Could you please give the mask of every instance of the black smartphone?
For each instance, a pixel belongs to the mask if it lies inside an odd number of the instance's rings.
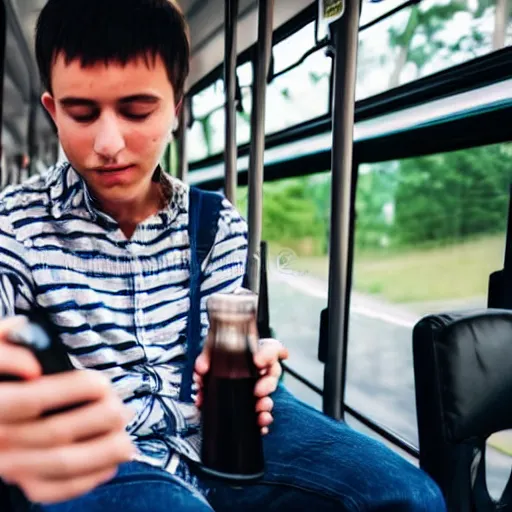
[[[41,366],[43,374],[47,375],[74,370],[75,369],[69,358],[65,347],[62,342],[55,326],[44,312],[40,310],[34,310],[27,315],[28,321],[26,325],[9,335],[8,340],[12,343],[29,349],[34,355]],[[0,374],[0,382],[15,381],[23,380],[19,377],[10,375]],[[84,404],[77,404],[72,406],[57,410],[48,411],[43,415],[45,416],[77,407]]]
[[[25,347],[33,352],[40,364],[45,375],[74,370],[74,368],[68,356],[66,349],[61,340],[55,325],[50,320],[47,313],[40,309],[34,309],[26,315],[28,319],[28,323],[23,328],[12,333],[9,337],[9,341],[17,345]],[[1,380],[5,380],[2,375]]]

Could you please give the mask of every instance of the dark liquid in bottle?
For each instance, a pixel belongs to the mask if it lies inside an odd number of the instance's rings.
[[[228,354],[217,352],[212,360],[211,372],[206,376],[204,388],[204,397],[202,409],[203,435],[202,454],[203,470],[212,475],[233,480],[247,481],[261,477],[264,471],[264,460],[261,435],[256,410],[256,400],[254,390],[258,377],[251,360],[253,356],[249,353]]]

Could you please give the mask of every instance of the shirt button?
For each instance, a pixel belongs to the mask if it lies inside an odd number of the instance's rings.
[[[24,241],[24,246],[27,248],[29,248],[33,247],[33,241],[30,239],[28,239]]]

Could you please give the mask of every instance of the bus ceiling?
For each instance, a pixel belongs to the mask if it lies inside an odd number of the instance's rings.
[[[225,0],[181,0],[180,4],[185,12],[190,28],[192,49],[191,70],[187,85],[189,89],[224,62],[224,24]],[[258,37],[258,0],[238,0],[238,18],[236,39],[238,53],[242,52],[255,44]],[[316,5],[316,1],[306,0],[274,1],[272,30],[275,30],[296,16],[310,6]]]
[[[178,3],[181,7],[185,15],[190,28],[191,40],[191,70],[188,82],[188,88],[192,87],[203,77],[223,63],[224,57],[224,0],[179,0]],[[238,24],[237,43],[239,51],[243,51],[252,46],[257,40],[258,0],[239,0],[238,11]],[[4,0],[8,11],[10,6],[18,18],[20,27],[25,37],[25,41],[32,41],[37,17],[47,0]],[[275,1],[273,20],[273,30],[277,29],[309,6],[315,5],[316,1],[309,0]],[[26,66],[25,59],[18,59],[19,65]],[[30,44],[29,51],[33,59],[33,49]]]

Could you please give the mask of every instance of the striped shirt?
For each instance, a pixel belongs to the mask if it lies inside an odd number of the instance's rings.
[[[162,172],[173,191],[165,208],[138,225],[132,237],[127,239],[114,219],[97,209],[85,182],[69,164],[64,163],[19,185],[9,187],[0,194],[0,318],[25,312],[36,306],[43,308],[57,327],[75,367],[99,370],[110,378],[117,393],[136,414],[127,428],[139,450],[139,460],[171,471],[180,454],[198,462],[200,455],[200,413],[193,404],[180,402],[179,391],[187,348],[186,331],[189,297],[188,186]],[[214,292],[232,292],[241,285],[245,268],[247,245],[247,225],[228,200],[223,200],[214,246],[203,264],[203,280],[201,286],[201,320],[203,338],[207,330],[206,299]]]

